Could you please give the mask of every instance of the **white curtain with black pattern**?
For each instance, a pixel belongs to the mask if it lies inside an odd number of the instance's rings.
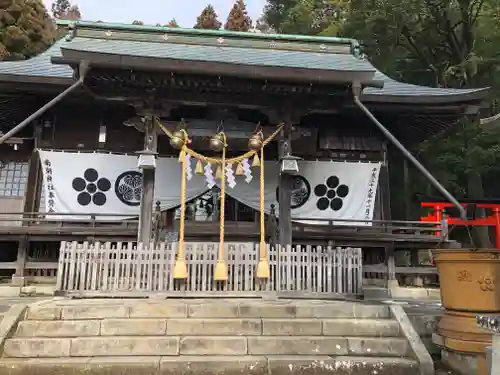
[[[142,174],[137,168],[137,156],[102,153],[84,153],[39,150],[42,165],[45,194],[45,210],[57,214],[73,214],[62,218],[78,217],[78,214],[109,214],[138,216],[142,190]],[[366,220],[372,220],[380,168],[380,163],[359,163],[316,161],[299,161],[299,175],[294,176],[291,203],[293,220],[304,221],[316,224],[321,224],[329,220],[338,225],[370,225]],[[176,158],[158,158],[157,163],[155,186],[155,201],[160,201],[162,209],[168,209],[180,205],[181,193],[181,167]],[[235,176],[236,185],[232,188],[228,186],[226,192],[235,199],[256,210],[260,210],[260,168],[252,168],[252,181],[245,182],[245,176]],[[279,164],[275,161],[265,161],[265,209],[268,213],[273,203],[278,214],[278,194]],[[188,181],[186,197],[188,201],[199,196],[208,191],[206,176],[199,176],[192,173],[192,178]],[[191,169],[194,173],[196,160],[191,160]],[[109,216],[108,219],[116,219],[124,216]],[[338,219],[351,220],[343,222]]]
[[[330,221],[334,221],[336,225],[372,225],[362,220],[373,220],[375,197],[377,189],[380,167],[381,163],[368,163],[317,161],[299,161],[299,173],[293,177],[291,203],[292,219],[313,224],[324,224]],[[244,182],[245,176],[236,176],[236,187],[226,189],[227,194],[250,207],[260,210],[260,193],[259,168],[253,168],[253,180],[249,183]],[[266,161],[265,166],[265,210],[268,214],[272,203],[276,206],[276,213],[279,214],[278,188],[279,164],[274,161]],[[339,218],[348,221],[338,221]]]
[[[84,153],[51,151],[39,150],[43,172],[45,196],[45,212],[52,212],[54,218],[58,218],[57,213],[64,214],[59,218],[85,218],[76,214],[88,215],[93,213],[98,214],[117,214],[121,216],[100,217],[100,220],[114,220],[125,217],[123,215],[137,216],[139,212],[140,201],[142,192],[142,174],[137,168],[138,157],[134,155],[120,155],[105,153]],[[162,209],[169,209],[180,204],[181,191],[180,182],[181,170],[177,158],[159,158],[157,164],[155,190],[155,201],[160,201]],[[193,176],[192,180],[187,183],[187,199],[190,200],[202,194],[208,190],[203,176]]]

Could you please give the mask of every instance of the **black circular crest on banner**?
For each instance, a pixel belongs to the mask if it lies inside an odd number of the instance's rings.
[[[333,175],[326,179],[325,183],[316,185],[314,189],[314,192],[318,199],[316,203],[318,210],[324,211],[329,208],[334,211],[338,211],[342,209],[343,205],[343,198],[346,198],[349,193],[349,188],[346,184],[341,184],[340,177]]]
[[[292,177],[291,207],[291,209],[296,209],[303,206],[309,199],[311,194],[311,186],[309,182],[305,177],[298,175]],[[276,199],[279,204],[279,186],[276,189]]]
[[[111,183],[108,179],[103,177],[99,178],[99,174],[95,168],[87,168],[84,172],[82,177],[75,177],[72,181],[72,188],[79,193],[77,196],[77,202],[82,206],[87,206],[92,202],[98,206],[103,206],[106,202],[107,199],[104,193],[110,189]]]
[[[141,172],[135,171],[126,171],[118,176],[115,182],[115,193],[118,199],[123,203],[129,206],[136,206],[140,205],[140,203],[142,192],[143,176]]]

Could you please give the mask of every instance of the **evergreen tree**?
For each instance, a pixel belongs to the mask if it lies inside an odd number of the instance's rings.
[[[69,0],[55,0],[52,4],[51,10],[54,18],[64,20],[77,20],[81,19],[81,13],[77,5],[72,5]]]
[[[197,21],[193,28],[200,29],[208,29],[217,30],[221,28],[222,24],[218,19],[217,15],[212,5],[207,5],[202,12],[197,18]]]
[[[23,60],[37,55],[44,51],[54,42],[56,35],[56,28],[43,3],[42,0],[4,0],[0,2],[0,60]]]
[[[175,18],[172,19],[172,21],[171,19],[167,25],[169,27],[179,27],[179,26]]]
[[[244,0],[236,0],[228,16],[226,23],[224,27],[226,30],[237,31],[248,31],[252,26],[252,21],[247,12],[246,7]]]
[[[65,15],[71,6],[71,4],[69,0],[55,0],[52,4],[51,10],[53,15],[55,19],[61,19],[61,17]]]
[[[274,31],[267,23],[263,18],[262,16],[261,18],[257,20],[255,25],[255,29],[262,33],[274,33]]]
[[[72,20],[76,21],[81,19],[81,13],[78,6],[76,5],[72,5],[61,19],[68,20]]]

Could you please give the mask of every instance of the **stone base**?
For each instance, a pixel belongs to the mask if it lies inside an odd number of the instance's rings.
[[[387,287],[391,292],[394,288],[395,289],[399,288],[399,284],[398,280],[394,279],[395,280],[388,280],[387,283]]]
[[[13,286],[22,287],[27,285],[27,279],[26,277],[13,275],[11,281],[11,285]]]
[[[397,358],[356,357],[282,356],[263,357],[259,356],[240,356],[236,357],[216,356],[180,356],[150,357],[111,357],[89,358],[90,357],[17,360],[3,359],[0,363],[0,374],[5,375],[79,375],[83,374],[108,375],[121,375],[125,374],[142,375],[192,375],[196,374],[211,375],[291,375],[295,374],[322,375],[349,375],[353,374],[360,375],[419,375],[418,364],[414,361]]]
[[[489,375],[487,363],[485,356],[481,356],[473,355],[451,351],[450,350],[442,349],[441,352],[442,362],[450,368],[456,371],[461,374],[466,375]]]

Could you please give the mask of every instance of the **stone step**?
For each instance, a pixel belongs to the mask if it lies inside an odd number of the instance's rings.
[[[101,336],[99,337],[52,338],[14,338],[6,340],[4,347],[4,357],[17,358],[87,357],[100,356],[158,356],[197,355],[224,355],[233,356],[256,355],[341,355],[402,357],[409,356],[411,351],[406,339],[400,338],[350,337],[309,336],[305,337],[295,336],[187,336],[183,337],[169,336]]]
[[[202,373],[206,375],[231,374],[260,375],[273,375],[310,373],[316,375],[419,375],[418,365],[415,361],[399,358],[341,356],[333,358],[326,356],[240,356],[236,357],[220,356],[189,356],[161,357],[150,356],[148,357],[98,357],[19,359],[3,359],[0,363],[0,374],[6,375],[74,374],[89,373],[97,375],[103,375],[132,373],[136,375],[178,375]]]
[[[93,319],[122,318],[257,318],[344,318],[378,319],[390,317],[389,307],[385,305],[376,305],[359,302],[333,301],[309,301],[305,300],[295,301],[280,300],[276,301],[256,300],[245,301],[209,300],[183,302],[175,300],[155,301],[127,300],[120,305],[106,302],[93,303],[81,302],[80,304],[43,306],[30,307],[27,317],[28,320],[70,320]]]
[[[304,319],[298,318],[276,319],[254,319],[232,318],[225,319],[211,318],[200,319],[192,318],[157,319],[124,319],[84,320],[63,320],[41,321],[29,320],[20,322],[15,333],[15,337],[41,337],[54,338],[96,336],[206,336],[212,335],[221,336],[229,335],[250,336],[264,335],[269,336],[283,335],[298,336],[350,336],[395,337],[400,336],[399,325],[396,321],[385,319]]]

